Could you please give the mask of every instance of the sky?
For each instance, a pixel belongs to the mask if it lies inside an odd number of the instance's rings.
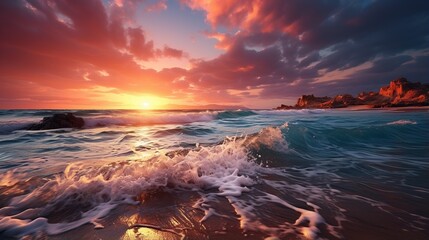
[[[392,80],[402,76],[413,82],[429,83],[429,1],[425,0],[250,0],[244,1],[220,0],[0,0],[0,109],[150,109],[189,108],[206,105],[233,106],[252,108],[272,108],[282,104],[294,104],[300,95],[309,94],[333,96],[344,93],[356,94],[362,91],[375,91]]]

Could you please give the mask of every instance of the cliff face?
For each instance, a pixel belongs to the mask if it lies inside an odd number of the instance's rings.
[[[316,97],[313,95],[301,95],[303,96],[299,98],[295,106],[295,107],[302,108],[319,108],[321,104],[322,104],[330,100],[331,100],[331,98],[324,96],[326,97]]]
[[[379,94],[383,96],[392,98],[394,97],[403,95],[411,86],[412,84],[408,82],[405,78],[401,78],[391,81],[389,86],[381,87],[379,91]]]
[[[346,107],[352,105],[359,105],[360,103],[359,99],[353,97],[353,96],[349,94],[345,94],[343,95],[338,95],[329,101],[322,104],[322,107],[325,108],[337,108]]]
[[[394,106],[401,106],[424,105],[429,105],[429,86],[419,83],[413,83],[409,82],[404,78],[400,78],[393,81],[391,81],[389,86],[384,87],[380,88],[379,95],[386,97],[390,99],[390,104]]]
[[[293,108],[297,109],[304,108],[338,108],[356,105],[369,105],[375,108],[384,107],[418,106],[424,106],[429,105],[429,85],[408,82],[407,78],[400,78],[390,82],[389,86],[381,87],[378,93],[376,92],[361,92],[356,98],[349,94],[338,95],[332,98],[328,97],[316,97],[313,95],[304,95],[299,98],[295,106],[290,106],[282,105],[276,109],[289,109]]]

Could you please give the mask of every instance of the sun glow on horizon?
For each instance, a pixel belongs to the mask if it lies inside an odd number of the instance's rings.
[[[146,110],[163,109],[165,108],[168,101],[167,99],[151,95],[147,95],[139,97],[135,96],[132,96],[127,102],[136,107],[133,108],[137,109]]]
[[[147,101],[143,101],[141,104],[141,109],[146,110],[151,109],[151,104]]]
[[[138,95],[123,93],[119,94],[109,94],[106,96],[110,99],[112,103],[119,103],[113,108],[124,109],[134,109],[147,110],[166,109],[169,103],[169,99],[160,97],[154,95],[148,94]]]

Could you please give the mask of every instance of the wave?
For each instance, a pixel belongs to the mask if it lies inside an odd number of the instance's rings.
[[[323,113],[327,111],[329,111],[329,109],[291,109],[287,110],[257,110],[254,112],[258,114],[271,115],[287,115],[306,114],[318,114]]]
[[[163,188],[167,188],[177,191],[197,191],[201,197],[192,207],[203,211],[204,215],[200,222],[206,220],[215,213],[216,198],[226,198],[238,216],[242,230],[262,231],[269,236],[285,234],[284,226],[273,227],[264,225],[258,218],[256,211],[259,206],[269,203],[279,204],[297,213],[299,217],[287,227],[292,228],[311,239],[317,238],[319,224],[326,224],[316,207],[307,202],[309,210],[297,207],[270,193],[253,189],[259,182],[260,174],[274,173],[281,170],[263,168],[257,161],[251,150],[266,147],[287,150],[287,143],[281,132],[288,127],[286,123],[282,127],[268,127],[255,134],[239,138],[233,137],[228,138],[221,144],[209,146],[197,146],[191,149],[152,156],[146,160],[97,163],[80,162],[69,164],[62,173],[49,178],[27,180],[13,172],[6,173],[7,180],[0,182],[2,186],[11,188],[22,195],[9,196],[9,204],[0,209],[0,235],[20,237],[43,232],[49,235],[59,234],[91,222],[96,229],[102,227],[97,220],[108,215],[111,210],[122,204],[136,204],[140,203],[138,198],[142,193]],[[53,223],[48,219],[64,212],[68,213],[59,222]],[[251,191],[258,191],[256,196],[248,195],[244,198],[240,197]],[[9,179],[22,179],[18,183]],[[31,185],[32,180],[36,182],[37,186]],[[70,211],[70,209],[78,209],[81,211]]]
[[[184,124],[196,122],[207,122],[215,120],[223,119],[238,118],[256,115],[254,111],[242,110],[212,111],[188,111],[184,112],[180,111],[158,111],[144,112],[133,110],[69,110],[66,112],[70,112],[79,117],[83,117],[85,122],[84,128],[104,127],[113,126],[142,126],[151,125],[174,124]],[[32,124],[39,122],[40,119],[35,120],[35,117],[44,117],[49,116],[55,113],[64,112],[60,110],[47,110],[45,111],[29,111],[23,112],[19,111],[16,115],[18,119],[21,118],[21,120],[0,122],[0,134],[7,134],[17,130],[21,130]]]
[[[417,124],[417,122],[408,120],[399,120],[395,121],[387,123],[387,125],[408,125],[413,124],[411,125]]]
[[[207,128],[198,127],[190,126],[181,126],[174,128],[170,129],[160,130],[154,133],[155,138],[156,137],[162,137],[170,135],[179,135],[181,134],[193,136],[198,136],[210,134],[214,132],[214,130]]]
[[[85,127],[89,128],[94,127],[101,127],[114,125],[127,126],[141,126],[145,125],[166,124],[182,124],[196,122],[204,122],[211,121],[215,119],[216,113],[212,112],[200,112],[196,113],[183,113],[147,115],[121,116],[116,116],[94,117],[84,118],[85,123]]]
[[[7,121],[5,122],[0,122],[0,134],[7,134],[12,132],[16,130],[19,130],[27,127],[33,123],[32,121],[20,121],[22,122],[16,121]]]
[[[237,118],[245,117],[255,115],[257,115],[257,113],[253,111],[249,110],[232,110],[228,111],[224,111],[218,112],[216,118],[219,119]]]
[[[131,113],[121,116],[88,117],[84,118],[85,122],[85,127],[101,127],[114,125],[127,126],[140,126],[144,125],[167,124],[183,124],[197,122],[207,122],[212,121],[218,119],[237,118],[255,115],[256,113],[252,111],[245,111],[238,110],[234,111],[214,111],[192,112],[162,112],[147,114],[136,115]]]

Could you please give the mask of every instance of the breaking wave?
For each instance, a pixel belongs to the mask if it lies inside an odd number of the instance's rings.
[[[387,123],[387,125],[402,125],[417,124],[417,122],[408,120],[399,120],[395,121]]]
[[[220,119],[240,118],[258,114],[254,111],[246,110],[210,111],[178,112],[142,112],[127,110],[120,111],[116,109],[114,114],[107,110],[80,110],[78,111],[67,111],[73,113],[77,116],[83,117],[85,122],[84,128],[116,126],[142,126],[151,125],[174,124],[184,124],[196,122],[207,122]],[[24,129],[30,125],[39,122],[41,117],[45,117],[62,111],[45,111],[39,112],[35,111],[35,113],[27,113],[23,116],[25,119],[18,121],[0,121],[0,134],[7,134],[16,130],[20,130]]]
[[[280,170],[273,168],[269,169],[264,167],[259,163],[254,151],[262,147],[283,151],[287,151],[288,145],[281,132],[288,127],[286,123],[281,127],[268,127],[253,135],[227,138],[222,144],[207,146],[196,146],[195,148],[160,154],[136,161],[105,162],[93,163],[81,162],[69,164],[62,173],[46,178],[27,178],[10,171],[0,183],[0,188],[9,188],[8,204],[0,207],[0,235],[20,237],[43,232],[49,235],[59,234],[91,222],[95,228],[103,228],[98,220],[108,215],[111,210],[122,204],[138,204],[141,193],[163,188],[173,189],[175,191],[197,191],[202,197],[192,206],[204,212],[204,217],[199,221],[203,222],[216,213],[216,198],[226,198],[239,217],[240,227],[246,231],[262,231],[268,236],[282,236],[288,233],[291,228],[310,239],[317,238],[320,224],[326,224],[315,205],[308,203],[306,209],[298,207],[275,195],[254,188],[260,181],[260,174],[274,173]],[[295,222],[275,227],[266,225],[260,221],[256,212],[257,207],[269,203],[278,204],[299,214]],[[256,196],[240,197],[251,191],[257,192]],[[69,213],[57,220],[55,216],[64,212]],[[69,209],[79,209],[82,211],[73,211]]]
[[[161,124],[182,124],[196,122],[206,122],[214,120],[216,116],[216,112],[193,112],[189,113],[183,113],[148,115],[122,116],[108,117],[92,117],[84,118],[85,123],[85,127],[102,127],[114,125],[131,126],[139,126]]]
[[[7,134],[16,130],[22,129],[32,124],[34,122],[28,121],[6,121],[4,122],[0,122],[0,134]]]

